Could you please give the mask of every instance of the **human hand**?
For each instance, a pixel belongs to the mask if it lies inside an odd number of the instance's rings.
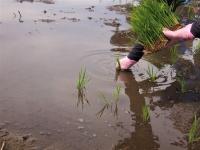
[[[127,70],[128,69],[136,63],[136,61],[134,60],[129,59],[127,56],[123,58],[119,60],[119,61],[116,65],[116,69],[119,70]]]
[[[144,46],[140,44],[135,44],[131,51],[129,52],[128,56],[123,58],[119,60],[116,66],[116,69],[119,70],[126,70],[128,69],[139,61],[142,57],[144,53],[143,50],[144,50]]]
[[[179,41],[186,40],[190,40],[194,39],[194,35],[191,32],[191,30],[192,24],[189,24],[184,27],[180,29],[174,31],[168,30],[170,29],[164,28],[163,31],[164,35],[168,38],[169,42],[168,42],[167,46],[169,46]]]

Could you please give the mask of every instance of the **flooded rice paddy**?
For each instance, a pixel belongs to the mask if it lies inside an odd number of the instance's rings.
[[[128,72],[115,72],[115,58],[127,55],[126,49],[130,49],[134,42],[134,36],[129,32],[130,26],[126,20],[126,12],[123,7],[107,8],[110,6],[128,3],[126,1],[96,0],[0,0],[0,120],[0,141],[5,140],[6,144],[5,149],[64,150],[139,150],[176,150],[199,149],[199,142],[192,146],[188,144],[188,134],[194,113],[199,114],[200,104],[200,85],[199,81],[200,69],[200,55],[194,52],[191,42],[179,43],[174,51],[167,49],[146,56]],[[80,69],[85,67],[89,80],[82,96],[78,98],[78,92],[76,88],[76,83]],[[144,122],[142,112],[145,103],[150,109],[150,121]],[[156,81],[151,83],[147,71],[148,67],[152,68],[156,76]],[[121,87],[117,96],[113,93],[116,87]],[[19,136],[15,141],[15,135]],[[195,40],[194,45],[199,41]]]

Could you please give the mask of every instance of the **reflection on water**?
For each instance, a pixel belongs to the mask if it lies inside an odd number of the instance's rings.
[[[89,104],[88,105],[90,104],[88,99],[87,98],[86,92],[86,88],[82,89],[79,89],[78,92],[78,96],[77,107],[81,107],[83,111],[83,109],[85,104]]]
[[[122,87],[120,85],[116,85],[116,86],[112,94],[112,98],[110,99],[106,98],[106,96],[102,93],[100,93],[100,97],[102,102],[103,102],[103,107],[99,110],[101,111],[98,111],[96,115],[99,117],[101,117],[105,111],[106,110],[110,110],[111,114],[112,112],[114,117],[118,118],[118,104],[120,100],[121,91]]]
[[[144,124],[142,114],[142,109],[145,104],[145,100],[143,96],[139,93],[139,88],[137,83],[133,76],[132,72],[120,72],[118,78],[120,81],[124,82],[125,88],[125,92],[129,98],[130,102],[130,109],[134,114],[133,118],[131,119],[135,120],[134,127],[135,127],[135,131],[131,133],[131,136],[122,140],[121,139],[117,145],[116,144],[114,149],[119,150],[119,149],[123,149],[138,150],[138,149],[145,150],[154,150],[159,148],[158,139],[158,137],[154,136],[152,130],[151,124],[147,123],[148,124]]]

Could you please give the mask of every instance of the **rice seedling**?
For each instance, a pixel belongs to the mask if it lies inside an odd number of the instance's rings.
[[[157,76],[156,74],[157,74],[153,69],[153,67],[148,66],[148,68],[146,72],[148,75],[150,79],[150,81],[154,82],[156,80]]]
[[[86,73],[86,69],[81,68],[81,70],[80,70],[78,78],[76,82],[76,87],[78,90],[78,97],[77,106],[78,108],[80,104],[82,106],[82,110],[85,103],[89,104],[89,102],[86,95],[86,85],[89,81],[89,78]]]
[[[170,57],[172,64],[176,63],[177,60],[179,56],[177,50],[177,46],[175,46],[171,48],[170,51]]]
[[[186,83],[183,77],[177,77],[177,82],[179,83],[181,92],[183,93],[186,92],[187,88],[186,87]]]
[[[113,98],[111,100],[107,99],[104,94],[102,94],[101,92],[100,97],[103,102],[104,103],[102,108],[101,109],[96,115],[99,117],[101,117],[103,114],[105,110],[110,110],[111,113],[113,113],[114,117],[118,117],[118,106],[119,98],[122,88],[120,85],[117,85],[114,90],[113,92],[113,96],[112,94]]]
[[[143,0],[140,5],[131,12],[131,23],[133,31],[135,32],[138,38],[139,42],[140,42],[145,45],[146,49],[149,50],[156,50],[160,48],[166,44],[166,40],[162,32],[162,31],[164,27],[172,29],[174,27],[179,24],[177,16],[172,12],[172,8],[166,4],[163,0]],[[164,45],[161,44],[165,43]]]
[[[79,76],[77,80],[76,85],[77,89],[80,90],[84,89],[86,85],[89,81],[89,79],[86,73],[86,69],[82,69],[82,67],[79,73]]]
[[[193,122],[188,134],[188,139],[190,144],[194,142],[196,142],[200,140],[199,130],[200,128],[200,119],[196,117],[196,116],[195,114]]]
[[[89,104],[88,105],[90,104],[88,99],[87,98],[86,93],[86,89],[81,89],[83,90],[78,90],[78,100],[76,105],[78,108],[81,104],[82,111],[83,109],[85,104]]]
[[[100,97],[104,104],[101,110],[98,112],[97,111],[97,115],[96,113],[97,117],[101,117],[106,109],[107,109],[111,108],[112,104],[112,101],[108,100],[103,93],[100,93]]]
[[[143,120],[145,123],[149,121],[150,117],[150,109],[148,105],[147,107],[146,103],[142,108],[142,116]]]
[[[118,52],[115,56],[116,64],[116,68],[117,70],[121,70],[120,59],[119,58],[119,54]]]
[[[122,88],[120,85],[116,85],[115,90],[114,88],[113,95],[114,99],[116,102],[119,101],[119,98]]]

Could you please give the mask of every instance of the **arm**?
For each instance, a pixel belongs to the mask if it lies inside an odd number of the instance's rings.
[[[163,32],[165,36],[170,40],[168,41],[176,41],[187,40],[191,40],[195,38],[200,38],[200,20],[199,22],[195,22],[191,24],[189,24],[182,28],[175,31],[172,31],[168,29],[163,29]],[[128,56],[121,59],[120,60],[120,65],[122,70],[124,70],[128,69],[133,65],[137,63],[142,57],[144,53],[143,50],[144,50],[144,46],[140,45],[141,44],[137,44],[133,47],[132,51],[128,54]]]

